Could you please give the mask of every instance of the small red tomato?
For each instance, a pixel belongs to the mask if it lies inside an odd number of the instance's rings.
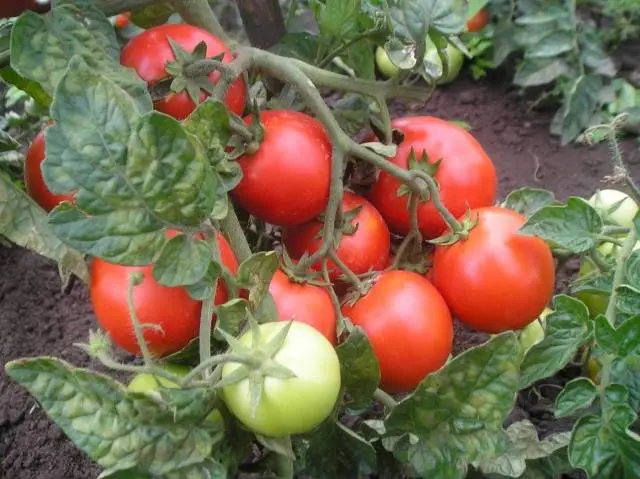
[[[279,320],[284,321],[296,320],[307,324],[313,327],[325,336],[332,344],[336,344],[336,332],[337,316],[330,295],[327,290],[319,286],[307,283],[303,284],[291,281],[283,271],[277,270],[273,277],[269,286],[269,292],[272,296],[276,306]]]
[[[392,121],[392,127],[404,133],[404,139],[397,149],[396,156],[388,160],[401,168],[407,168],[412,147],[419,161],[425,151],[431,164],[441,161],[434,177],[440,187],[440,196],[444,205],[456,217],[461,215],[469,208],[489,206],[495,202],[497,187],[497,175],[492,161],[482,147],[470,133],[462,128],[445,120],[427,116],[398,118]],[[398,196],[398,189],[401,185],[400,181],[388,173],[381,172],[369,195],[369,199],[382,215],[391,230],[400,234],[407,234],[410,230],[410,215],[407,196]],[[427,239],[432,239],[442,234],[446,228],[446,224],[431,201],[419,202],[418,217],[420,230]]]
[[[362,327],[369,339],[380,366],[381,376],[381,388],[391,393],[399,393],[411,391],[429,374],[437,370],[445,364],[452,350],[453,340],[453,328],[452,317],[442,296],[429,281],[417,273],[400,270],[381,272],[370,290],[351,306],[347,305],[343,306],[343,314],[357,326]]]
[[[25,160],[24,171],[24,180],[27,193],[41,208],[48,212],[64,201],[74,202],[75,198],[73,194],[55,194],[50,191],[44,180],[41,168],[42,163],[45,158],[45,141],[44,132],[49,125],[47,125],[35,136],[27,151]]]
[[[122,14],[118,14],[115,18],[114,22],[114,26],[119,29],[125,28],[128,24],[129,26],[131,13],[127,12]]]
[[[351,222],[352,226],[357,228],[355,233],[342,235],[336,251],[338,256],[355,274],[360,275],[375,270],[380,270],[387,266],[390,248],[390,234],[387,226],[379,212],[375,209],[371,203],[362,197],[351,192],[345,192],[341,206],[343,214],[361,207],[360,211]],[[311,255],[318,250],[323,242],[319,236],[324,224],[318,220],[312,220],[311,222],[285,229],[283,233],[283,243],[292,258],[298,259],[306,252]],[[331,280],[336,281],[343,272],[329,259],[328,265]],[[322,260],[313,265],[314,270],[321,270]]]
[[[541,238],[519,234],[518,230],[526,221],[525,217],[509,209],[497,207],[488,207],[472,210],[471,214],[478,217],[478,223],[469,233],[467,238],[449,246],[437,246],[434,253],[433,281],[456,317],[475,329],[488,333],[498,333],[508,330],[520,329],[537,319],[551,299],[554,289],[554,262],[550,248]]]
[[[489,12],[487,8],[483,8],[477,12],[474,16],[467,21],[467,30],[470,32],[478,32],[482,30],[489,23],[490,19]]]
[[[168,287],[158,284],[152,276],[152,265],[136,267],[113,264],[94,257],[90,269],[90,297],[98,323],[105,330],[116,345],[132,354],[139,355],[141,351],[136,340],[128,308],[128,286],[130,273],[138,271],[144,275],[144,281],[134,289],[134,307],[138,321],[143,325],[148,324],[160,327],[161,331],[147,327],[143,329],[143,334],[152,355],[161,357],[184,348],[190,341],[198,335],[202,302],[192,299],[183,287]],[[238,264],[229,244],[222,235],[218,233],[217,237],[222,261],[233,273],[237,272]],[[215,304],[222,304],[228,300],[228,293],[224,284],[219,282],[215,298]],[[171,237],[177,233],[169,231],[167,235]]]
[[[257,218],[274,225],[291,226],[307,222],[319,215],[325,209],[329,196],[332,147],[329,137],[323,125],[316,119],[300,112],[284,110],[271,110],[260,112],[260,120],[264,128],[264,138],[256,153],[243,155],[237,160],[243,171],[243,178],[232,192],[234,198],[246,211]],[[244,119],[247,124],[251,123],[252,115]]]
[[[199,43],[204,41],[207,46],[206,57],[210,58],[224,53],[223,62],[230,63],[233,59],[231,52],[223,42],[207,31],[188,24],[163,24],[149,29],[131,39],[122,50],[120,60],[122,65],[134,68],[140,77],[150,85],[167,78],[166,63],[174,61],[176,58],[169,42],[170,38],[188,52],[192,52]],[[177,93],[171,93],[154,103],[155,109],[181,120],[185,118],[197,107],[186,91]],[[225,101],[230,111],[239,115],[243,113],[246,99],[245,84],[243,78],[238,78],[227,91]],[[216,83],[220,77],[220,72],[213,72],[208,76],[212,83]],[[201,90],[200,95],[200,101],[204,101],[209,94]]]

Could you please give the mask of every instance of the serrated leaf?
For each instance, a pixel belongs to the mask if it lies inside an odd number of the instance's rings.
[[[573,41],[574,39],[573,32],[563,31],[554,31],[544,37],[534,45],[532,45],[526,50],[525,58],[546,58],[555,57],[561,54],[573,50],[574,46]]]
[[[117,36],[111,23],[105,15],[95,4],[95,0],[57,0],[54,7],[53,13],[57,15],[59,8],[64,5],[70,5],[78,9],[82,15],[82,21],[85,26],[91,33],[93,37],[111,59],[119,62],[120,52]]]
[[[627,260],[625,267],[625,283],[636,289],[640,289],[640,251],[636,250],[632,251]]]
[[[226,157],[224,150],[231,136],[230,125],[228,113],[224,104],[210,98],[199,104],[195,110],[184,120],[184,126],[186,130],[196,136],[207,152],[210,160],[214,165]]]
[[[521,233],[536,236],[567,249],[576,254],[588,251],[597,245],[597,237],[601,234],[603,225],[600,215],[583,199],[579,197],[570,197],[565,205],[549,205],[542,208],[532,215],[520,229]]]
[[[522,61],[518,67],[513,82],[517,85],[527,87],[542,85],[548,84],[562,76],[568,74],[570,70],[569,66],[565,60],[560,58],[551,58],[537,59],[529,58]]]
[[[408,0],[400,2],[390,9],[391,18],[396,34],[402,36],[410,36],[416,44],[420,44],[425,41],[429,30],[434,29],[445,35],[455,35],[461,33],[465,27],[467,10],[466,2],[434,0]]]
[[[238,269],[237,279],[238,283],[249,290],[249,302],[255,308],[259,305],[267,291],[272,278],[279,265],[279,261],[278,257],[274,251],[268,252],[261,252],[254,254],[241,263]]]
[[[554,194],[550,191],[538,188],[524,187],[509,193],[502,204],[503,207],[513,210],[523,215],[528,218],[543,207],[552,204],[556,202]]]
[[[527,468],[519,479],[546,479],[562,477],[562,474],[570,473],[574,470],[569,461],[567,454],[568,447],[565,446],[555,451],[550,455],[546,457],[533,460],[527,462]]]
[[[578,349],[590,335],[589,312],[587,308],[581,301],[565,295],[559,295],[554,298],[553,305],[554,311],[546,317],[545,336],[543,340],[532,347],[527,353],[521,365],[520,389],[524,389],[539,380],[551,376],[565,366],[573,357]]]
[[[362,328],[356,326],[350,333],[348,339],[338,346],[336,351],[340,360],[343,390],[349,395],[349,400],[345,406],[352,410],[365,410],[371,402],[372,396],[380,381],[380,371],[378,363],[370,343]]]
[[[625,320],[622,324],[615,328],[608,322],[605,316],[599,315],[595,320],[595,337],[598,344],[606,353],[624,357],[635,352],[640,352],[640,314]]]
[[[358,32],[358,17],[360,13],[360,0],[327,0],[323,4],[317,3],[318,7],[316,15],[319,31],[322,36],[331,37],[342,39],[351,37]]]
[[[565,145],[576,138],[583,130],[589,126],[593,115],[600,106],[600,102],[599,98],[602,87],[602,80],[600,76],[594,75],[582,75],[575,80],[565,96],[563,105],[557,113],[553,120],[551,130],[552,133],[561,137],[561,144]]]
[[[589,407],[597,396],[597,391],[596,387],[590,379],[586,378],[576,378],[567,383],[556,399],[555,408],[555,416],[559,418],[565,416],[575,413],[577,410]]]
[[[495,27],[493,37],[493,64],[497,67],[501,65],[511,53],[517,49],[517,45],[514,41],[514,37],[518,27],[509,21],[499,22]]]
[[[611,383],[619,384],[625,386],[629,392],[629,403],[634,410],[640,410],[640,353],[635,353],[622,358],[614,358],[611,365],[611,370],[610,377]]]
[[[579,37],[580,53],[582,62],[595,73],[601,75],[609,77],[613,77],[617,74],[617,69],[615,64],[611,57],[607,55],[603,42],[601,34],[596,28],[586,24],[582,24],[578,33]]]
[[[444,477],[455,479],[466,477],[468,462],[487,460],[503,453],[508,446],[508,438],[502,427],[503,422],[513,407],[518,384],[518,339],[512,331],[495,336],[483,345],[469,349],[451,361],[442,369],[426,377],[415,390],[395,407],[385,422],[388,437],[412,433],[418,440],[412,442],[407,435],[395,444],[394,455],[406,458],[421,477]]]
[[[480,462],[474,462],[474,466],[485,474],[497,474],[508,477],[521,477],[527,467],[528,461],[547,457],[556,451],[568,445],[570,438],[570,432],[556,434],[546,437],[543,441],[539,440],[537,431],[534,425],[528,420],[522,420],[511,425],[506,429],[509,445],[506,452],[498,457]]]
[[[219,306],[217,312],[217,321],[214,330],[214,335],[218,340],[223,340],[224,338],[220,332],[220,330],[233,336],[237,336],[240,332],[242,327],[247,321],[248,307],[248,303],[245,299],[239,298],[235,298]]]
[[[83,256],[79,252],[68,247],[54,234],[48,222],[47,214],[23,191],[14,185],[8,177],[0,172],[0,234],[15,243],[48,258],[56,261],[64,268],[71,271],[84,282],[88,284],[89,278],[88,269]]]
[[[204,421],[188,421],[182,424],[174,422],[174,410],[173,405],[155,400],[147,394],[127,392],[121,384],[106,376],[86,369],[76,368],[63,361],[51,358],[35,358],[12,361],[6,365],[7,374],[32,393],[47,413],[76,445],[110,473],[137,467],[154,475],[164,475],[188,467],[195,468],[207,459],[214,444],[214,438],[205,426],[199,425]]]
[[[197,284],[206,274],[211,263],[212,253],[207,243],[202,240],[190,238],[182,233],[166,242],[153,268],[153,277],[160,284],[171,287]]]

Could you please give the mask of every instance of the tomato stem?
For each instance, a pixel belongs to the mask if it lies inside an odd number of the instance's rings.
[[[182,380],[182,384],[187,384],[200,374],[205,371],[210,367],[232,362],[243,364],[253,368],[257,368],[260,365],[258,360],[244,355],[234,354],[228,353],[230,354],[223,354],[209,357],[208,359],[202,362],[192,369]]]
[[[241,225],[234,209],[230,201],[227,216],[220,221],[220,226],[223,232],[227,234],[229,238],[231,247],[239,262],[242,262],[251,256],[252,252]]]
[[[418,217],[418,194],[411,192],[409,200],[410,222],[410,233],[404,238],[397,251],[391,269],[398,269],[398,267],[404,260],[407,253],[408,247],[413,245],[415,251],[415,247],[421,244],[422,240],[422,235],[419,228]]]
[[[153,368],[154,362],[151,355],[143,335],[143,328],[139,321],[135,310],[134,295],[134,288],[141,283],[138,272],[134,272],[129,275],[129,278],[127,294],[127,298],[129,313],[135,336],[144,360],[145,365],[149,368]]]
[[[358,292],[362,293],[364,290],[364,285],[358,277],[342,260],[338,255],[335,249],[331,247],[328,252],[328,256],[334,263],[344,274],[351,283],[357,288]]]
[[[621,250],[617,257],[612,287],[612,292],[607,307],[605,315],[609,323],[614,327],[616,320],[616,312],[617,290],[624,280],[626,263],[628,258],[632,252],[637,240],[635,229],[631,229],[628,235],[623,242]]]
[[[398,405],[398,402],[390,395],[379,388],[374,391],[373,396],[374,399],[383,405],[388,409],[392,409]]]
[[[597,239],[602,242],[606,242],[614,244],[617,246],[622,246],[623,242],[619,239],[611,236],[603,235],[599,235]]]
[[[428,173],[415,170],[411,172],[418,178],[426,182],[429,191],[430,199],[438,212],[450,228],[452,233],[460,235],[466,230],[462,225],[451,213],[444,205],[442,202],[439,189],[434,178],[429,175]]]
[[[334,288],[330,286],[332,283],[329,274],[328,263],[328,259],[325,257],[322,262],[322,274],[324,282],[328,285],[327,289],[330,295],[332,303],[336,313],[337,323],[337,329],[336,333],[338,338],[342,332],[341,326],[343,322],[343,318],[341,309],[340,305],[340,301],[335,292]]]
[[[591,250],[589,257],[601,272],[606,272],[612,269],[612,265],[607,262],[604,258],[598,251],[594,249],[595,250]]]

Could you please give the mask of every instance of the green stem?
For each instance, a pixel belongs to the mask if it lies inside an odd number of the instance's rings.
[[[334,248],[330,248],[327,254],[328,258],[344,273],[348,280],[350,282],[357,288],[358,292],[364,292],[364,286],[361,280],[357,276],[342,260],[337,254]]]
[[[138,272],[134,272],[129,275],[129,279],[127,293],[127,300],[130,318],[133,326],[135,336],[141,351],[145,365],[149,368],[154,368],[154,362],[143,335],[143,328],[139,321],[135,310],[134,295],[134,288],[142,282],[145,278]]]
[[[426,182],[429,190],[430,198],[434,206],[454,234],[461,234],[464,229],[461,224],[450,212],[444,205],[442,202],[437,184],[433,178],[425,172],[415,171],[414,173],[421,179]]]
[[[180,0],[178,3],[178,9],[180,14],[185,21],[191,24],[210,31],[229,47],[236,43],[227,34],[216,17],[207,0]]]
[[[623,235],[627,235],[629,233],[630,229],[630,228],[622,226],[610,226],[608,225],[603,227],[603,234],[609,236]]]
[[[294,471],[293,462],[291,458],[281,454],[275,453],[276,455],[275,461],[276,475],[277,479],[294,479]]]
[[[612,267],[596,249],[590,251],[590,258],[600,271],[603,272],[609,271]]]
[[[617,246],[622,246],[623,242],[619,239],[611,236],[603,235],[598,235],[598,240],[602,242],[607,242],[615,244]]]
[[[386,101],[385,97],[381,96],[376,97],[376,101],[380,109],[380,113],[383,129],[382,133],[384,137],[381,139],[384,144],[390,144],[392,141],[392,129],[390,112]]]
[[[640,203],[640,189],[631,176],[628,169],[623,160],[619,144],[616,137],[617,133],[616,128],[617,122],[615,118],[608,128],[608,135],[607,135],[614,164],[614,169],[619,170],[614,173],[622,175],[630,190],[631,195],[637,203]]]
[[[609,323],[614,327],[616,320],[616,312],[617,290],[620,285],[621,285],[625,275],[625,267],[628,258],[632,252],[637,240],[636,231],[632,229],[624,241],[621,249],[616,261],[616,266],[613,279],[612,290],[605,314]]]
[[[214,282],[212,295],[203,300],[200,318],[199,341],[199,352],[200,362],[204,362],[211,357],[211,332],[212,318],[214,311],[214,300],[218,283],[218,278]]]
[[[202,362],[193,369],[181,380],[182,384],[187,384],[200,374],[210,368],[210,367],[232,362],[243,364],[251,367],[255,367],[259,366],[259,361],[253,358],[236,354],[223,354],[221,355],[213,356]]]
[[[387,393],[380,389],[376,389],[373,395],[373,399],[384,405],[387,409],[392,409],[398,405],[397,401],[391,396]]]
[[[379,32],[379,29],[373,28],[360,33],[348,41],[335,48],[334,50],[330,52],[318,63],[318,67],[322,69],[326,68],[330,64],[332,60],[340,55],[345,51],[356,43],[370,36]]]
[[[227,216],[220,221],[222,231],[228,235],[231,246],[239,262],[242,262],[251,256],[252,252],[243,231],[242,227],[234,210],[233,205],[230,204]]]
[[[288,29],[290,25],[294,18],[295,18],[299,2],[299,0],[290,0],[285,21],[285,27]]]
[[[419,229],[418,216],[418,195],[414,193],[409,193],[410,197],[409,201],[410,221],[410,233],[404,238],[397,251],[391,269],[397,269],[404,259],[407,250],[409,246],[415,244],[414,242],[420,243],[422,240],[422,236]]]
[[[342,312],[339,299],[335,292],[334,288],[331,285],[331,280],[329,274],[328,264],[328,260],[325,256],[322,263],[322,273],[324,282],[328,285],[327,288],[333,305],[336,313],[336,318],[342,318]],[[337,322],[340,324],[341,320]]]

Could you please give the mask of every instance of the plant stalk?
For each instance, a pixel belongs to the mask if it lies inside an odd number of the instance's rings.
[[[624,279],[626,261],[632,252],[637,240],[635,229],[632,229],[624,241],[616,262],[616,267],[614,273],[611,296],[610,296],[605,315],[609,323],[614,327],[616,320],[616,312],[617,290]]]
[[[134,295],[134,289],[139,283],[139,272],[134,272],[129,275],[129,280],[128,284],[127,297],[128,306],[130,317],[133,327],[135,336],[139,346],[146,366],[151,369],[154,367],[154,362],[143,334],[143,328],[139,321],[135,310]]]
[[[398,402],[390,395],[379,388],[374,391],[373,396],[374,400],[375,400],[382,404],[387,408],[391,410],[397,406]]]

